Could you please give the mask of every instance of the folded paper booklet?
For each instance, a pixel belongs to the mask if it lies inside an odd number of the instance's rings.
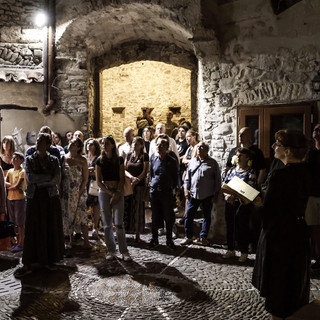
[[[223,185],[222,188],[222,192],[233,195],[241,200],[246,204],[250,203],[251,202],[258,196],[259,192],[259,191],[255,189],[245,182],[236,176],[235,175],[228,183]]]

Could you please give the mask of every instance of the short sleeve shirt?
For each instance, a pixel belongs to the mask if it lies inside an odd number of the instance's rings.
[[[99,157],[96,162],[96,165],[101,167],[101,170],[103,181],[120,181],[120,164],[124,164],[124,160],[121,156],[117,159],[110,159],[105,157],[99,156]]]
[[[23,181],[21,185],[20,186],[19,190],[17,189],[12,190],[8,190],[8,197],[7,195],[8,200],[20,200],[25,198],[25,191],[26,187],[25,180],[25,170],[22,168],[15,170],[13,168],[8,170],[7,174],[7,178],[10,183],[11,184],[15,184],[20,180],[18,179],[23,179]]]

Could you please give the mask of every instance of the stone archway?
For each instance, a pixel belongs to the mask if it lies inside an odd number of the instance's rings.
[[[192,90],[191,94],[192,122],[199,131],[197,90],[198,78],[198,60],[217,55],[219,50],[218,41],[213,30],[207,26],[203,25],[203,9],[200,1],[186,1],[183,6],[169,2],[159,5],[159,1],[133,1],[129,3],[125,1],[109,2],[99,2],[83,0],[80,2],[72,0],[67,3],[63,1],[57,0],[57,67],[58,72],[54,85],[61,90],[57,91],[57,107],[72,116],[79,113],[86,119],[83,128],[87,128],[89,135],[100,136],[100,129],[99,72],[103,69],[136,61],[146,60],[159,61],[186,68],[192,71],[191,82]],[[186,16],[192,17],[193,25],[187,24]]]

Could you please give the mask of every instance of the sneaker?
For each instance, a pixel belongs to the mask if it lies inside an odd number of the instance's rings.
[[[127,252],[122,255],[122,259],[127,262],[130,261],[132,261],[132,259],[129,253],[130,252]]]
[[[242,263],[246,261],[248,256],[248,254],[246,253],[242,253],[239,259],[237,260]]]
[[[180,245],[188,245],[193,243],[193,242],[192,238],[186,238],[180,242]]]
[[[235,256],[235,250],[228,250],[225,255],[222,256],[223,259],[228,259]]]
[[[320,267],[320,259],[318,259],[311,265],[311,269],[319,269]]]
[[[166,233],[166,232],[164,228],[160,228],[158,231],[158,234],[159,236],[167,234]]]
[[[157,240],[151,239],[149,243],[148,244],[148,248],[155,248],[159,245],[159,241]]]
[[[167,247],[173,250],[177,248],[176,247],[173,241],[171,240],[172,241],[167,241],[166,243]]]
[[[12,253],[16,253],[22,251],[23,249],[23,247],[19,245],[15,245],[17,246],[14,246],[11,250]]]
[[[116,256],[114,252],[108,252],[106,255],[106,260],[110,260],[108,261],[113,260],[117,257]]]
[[[195,244],[200,245],[206,246],[209,245],[209,241],[205,238],[198,238],[200,239],[196,239],[194,242]]]

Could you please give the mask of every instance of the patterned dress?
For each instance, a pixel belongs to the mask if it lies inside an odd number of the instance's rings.
[[[86,189],[80,196],[79,193],[80,185],[81,185],[83,177],[82,169],[79,165],[69,166],[65,160],[62,166],[62,174],[63,178],[62,183],[62,195],[61,202],[63,218],[64,235],[70,235],[74,232],[81,232],[81,225],[87,225],[88,221],[87,208],[86,203],[87,197],[87,193]]]

